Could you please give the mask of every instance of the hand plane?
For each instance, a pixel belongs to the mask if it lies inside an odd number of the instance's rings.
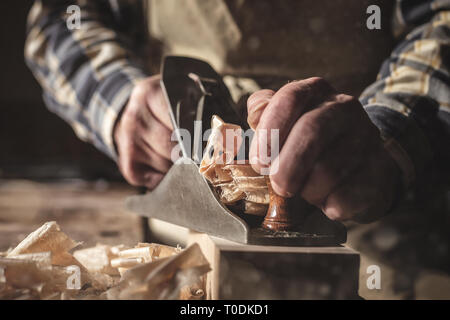
[[[197,231],[245,244],[285,246],[333,246],[346,242],[346,229],[341,223],[329,220],[324,214],[305,203],[296,207],[294,214],[301,218],[297,224],[288,230],[272,230],[250,215],[238,214],[229,210],[219,199],[214,190],[199,172],[199,163],[202,157],[201,151],[206,143],[203,134],[210,126],[212,116],[217,115],[227,122],[240,125],[244,128],[248,128],[245,119],[241,119],[237,107],[220,75],[206,62],[191,58],[176,56],[165,56],[161,72],[161,83],[182,157],[175,162],[161,182],[154,190],[143,195],[130,196],[125,202],[128,209],[142,216],[158,219]]]

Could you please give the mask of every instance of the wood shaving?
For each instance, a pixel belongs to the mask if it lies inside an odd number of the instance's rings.
[[[263,216],[267,212],[269,201],[269,196],[267,184],[265,178],[254,171],[248,161],[234,161],[242,142],[241,136],[242,131],[241,127],[236,125],[225,123],[219,116],[213,116],[212,121],[212,132],[208,140],[205,153],[200,165],[200,172],[211,184],[218,194],[220,201],[231,209],[236,209],[238,202],[243,202],[244,213]],[[227,131],[232,134],[228,140],[224,138]],[[231,141],[231,147],[226,144]]]
[[[260,216],[265,216],[267,212],[267,205],[258,203],[255,203],[250,201],[246,201],[245,204],[245,213]]]
[[[197,243],[184,250],[179,247],[173,247],[152,243],[139,243],[132,248],[123,245],[113,246],[98,244],[94,247],[81,249],[71,252],[79,244],[62,232],[56,222],[48,222],[25,238],[18,246],[6,253],[0,254],[0,299],[190,299],[195,300],[204,299],[204,274],[211,270]],[[75,270],[79,270],[78,286],[70,286]]]

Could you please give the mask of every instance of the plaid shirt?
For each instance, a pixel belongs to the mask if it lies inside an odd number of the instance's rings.
[[[396,11],[397,32],[416,26],[398,45],[387,60],[383,63],[376,82],[370,86],[362,93],[360,100],[372,121],[379,128],[388,148],[402,170],[406,184],[410,185],[433,156],[449,159],[450,123],[450,0],[418,1],[398,0]]]
[[[136,52],[136,43],[131,42],[134,37],[130,37],[140,15],[132,10],[137,4],[130,0],[122,1],[129,5],[118,7],[118,1],[35,1],[28,20],[28,33],[25,49],[26,62],[43,88],[43,96],[47,107],[70,123],[79,137],[93,144],[115,160],[116,156],[113,139],[113,128],[136,82],[150,74],[139,61],[139,56]],[[447,154],[450,126],[450,0],[397,0],[395,29],[398,34],[410,31],[382,66],[376,82],[364,91],[360,99],[371,119],[380,130],[386,146],[402,169],[406,183],[410,184],[427,163],[433,154]],[[76,2],[81,8],[81,29],[69,30],[66,25],[67,7]]]

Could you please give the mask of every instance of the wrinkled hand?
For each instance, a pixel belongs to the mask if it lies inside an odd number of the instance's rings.
[[[258,171],[267,166],[259,153],[260,147],[265,145],[263,150],[270,150],[270,135],[262,134],[261,129],[279,129],[280,154],[271,164],[271,180],[274,191],[282,196],[290,197],[299,192],[305,200],[321,209],[330,219],[337,220],[353,219],[362,222],[370,222],[386,213],[391,206],[400,177],[400,172],[395,163],[384,147],[378,130],[368,117],[359,101],[353,97],[338,93],[325,81],[319,77],[289,83],[276,92],[269,90],[261,90],[253,94],[248,100],[248,121],[250,126],[257,129],[250,148],[250,159],[257,160],[252,166]],[[276,172],[272,169],[279,167]]]
[[[172,165],[171,158],[171,152],[175,143],[171,141],[172,126],[169,115],[167,106],[163,97],[159,81],[159,76],[152,76],[138,83],[133,90],[128,103],[125,108],[116,126],[114,133],[114,139],[116,144],[119,157],[118,162],[119,167],[125,179],[131,184],[137,186],[145,186],[151,190],[155,188]]]

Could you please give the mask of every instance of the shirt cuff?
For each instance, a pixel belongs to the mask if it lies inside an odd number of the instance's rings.
[[[428,140],[421,129],[413,119],[387,107],[382,105],[369,105],[364,107],[370,119],[379,129],[381,133],[381,137],[384,142],[384,146],[399,167],[402,173],[403,184],[406,190],[413,184],[418,174],[422,172],[432,156],[432,149]]]

